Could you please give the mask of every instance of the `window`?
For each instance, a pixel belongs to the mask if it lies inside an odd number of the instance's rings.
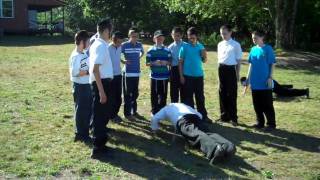
[[[13,0],[0,0],[0,18],[12,18],[14,17],[13,4]]]

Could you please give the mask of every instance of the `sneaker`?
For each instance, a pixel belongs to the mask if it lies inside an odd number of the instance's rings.
[[[310,91],[309,93],[309,88],[306,88],[306,98],[309,99],[310,97],[309,95]]]
[[[111,120],[116,123],[121,123],[122,122],[122,118],[121,117],[117,115],[117,116],[112,119]]]
[[[261,129],[265,127],[263,125],[255,124],[251,127],[257,129]]]
[[[222,160],[224,156],[225,152],[224,148],[219,144],[216,148],[212,158],[211,159],[209,163],[212,165]]]

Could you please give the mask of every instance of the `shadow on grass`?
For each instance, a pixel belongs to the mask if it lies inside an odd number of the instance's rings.
[[[11,35],[7,35],[9,36],[5,36],[0,42],[0,46],[11,47],[24,47],[33,46],[52,45],[56,45],[71,44],[74,42],[73,41],[72,37],[64,36],[27,36]]]
[[[320,152],[318,147],[320,144],[320,138],[310,136],[293,132],[289,132],[285,130],[281,129],[277,129],[269,133],[258,133],[249,130],[252,127],[242,124],[239,125],[242,126],[249,129],[248,130],[241,130],[241,129],[223,126],[219,124],[213,124],[209,126],[210,131],[220,134],[225,137],[238,146],[242,141],[246,141],[257,144],[262,144],[285,152],[290,150],[290,148],[295,148],[299,149],[303,151],[312,152]],[[258,152],[254,149],[251,149],[252,152],[259,154],[264,152]]]
[[[114,158],[104,158],[100,159],[102,162],[109,163],[130,173],[146,178],[184,179],[201,178],[224,178],[228,177],[233,178],[239,178],[246,175],[250,172],[259,173],[257,169],[246,162],[241,158],[237,156],[234,157],[225,162],[217,164],[213,166],[209,165],[208,160],[185,147],[185,141],[181,138],[177,139],[174,144],[172,141],[172,133],[173,129],[171,125],[162,124],[163,130],[158,135],[158,137],[148,138],[123,130],[115,130],[110,132],[111,137],[109,142],[113,149]],[[150,134],[149,129],[150,121],[144,118],[142,118],[132,122],[124,122],[119,125],[147,134]],[[237,175],[230,176],[223,171],[226,169],[232,171]]]

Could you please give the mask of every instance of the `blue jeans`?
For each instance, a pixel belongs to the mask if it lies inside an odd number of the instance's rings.
[[[75,122],[75,132],[77,136],[84,137],[84,138],[89,137],[89,127],[92,114],[92,104],[93,96],[92,98],[91,88],[90,84],[83,84],[73,83],[73,93],[75,109],[75,116],[74,114]]]

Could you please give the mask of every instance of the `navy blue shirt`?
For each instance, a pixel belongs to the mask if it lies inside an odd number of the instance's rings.
[[[129,41],[122,43],[122,53],[124,54],[125,60],[130,61],[130,63],[125,65],[125,73],[130,73],[139,74],[140,72],[140,57],[141,53],[144,53],[144,50],[142,45],[140,42],[136,42],[136,44],[134,44]]]

